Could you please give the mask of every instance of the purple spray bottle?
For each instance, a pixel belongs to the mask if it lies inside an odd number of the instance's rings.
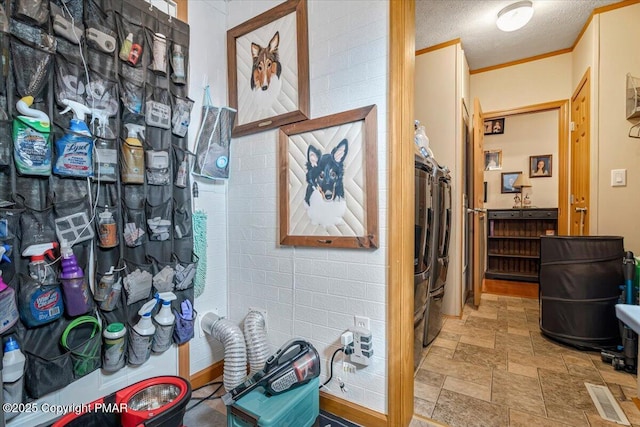
[[[61,257],[62,255],[60,280],[61,280],[66,313],[73,317],[88,313],[94,307],[93,298],[86,279],[82,270],[78,265],[73,249],[64,240],[61,244]]]

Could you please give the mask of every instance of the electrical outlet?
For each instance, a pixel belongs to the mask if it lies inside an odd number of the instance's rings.
[[[370,330],[370,320],[368,317],[360,316],[356,315],[355,317],[354,315],[354,325],[358,328],[369,330]]]
[[[373,355],[372,336],[371,332],[367,329],[357,327],[353,329],[354,343],[354,352],[350,356],[350,361],[364,366],[368,366]]]
[[[265,323],[265,330],[267,330],[267,310],[263,308],[256,307],[252,307],[250,306],[248,310],[249,312],[254,311],[260,312],[262,315],[264,319]]]

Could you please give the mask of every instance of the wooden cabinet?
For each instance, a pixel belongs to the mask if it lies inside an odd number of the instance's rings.
[[[485,278],[534,282],[538,282],[540,249],[540,235],[557,234],[557,221],[558,213],[557,209],[506,209],[504,210],[488,210],[487,247],[487,269],[485,273]]]

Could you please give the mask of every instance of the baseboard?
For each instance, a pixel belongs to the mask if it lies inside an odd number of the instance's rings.
[[[418,420],[423,421],[427,423],[431,426],[435,426],[448,427],[448,425],[432,419],[423,416],[418,414],[414,414],[413,417],[414,418]]]
[[[538,284],[536,283],[512,281],[492,279],[483,279],[483,287],[482,291],[487,293],[508,296],[530,298],[538,299]]]
[[[195,389],[204,385],[218,378],[223,375],[224,360],[221,360],[206,368],[190,376],[190,380],[192,389]]]
[[[387,427],[387,415],[377,412],[365,407],[348,401],[324,392],[320,392],[320,408],[325,411],[329,412],[352,422],[368,427]]]

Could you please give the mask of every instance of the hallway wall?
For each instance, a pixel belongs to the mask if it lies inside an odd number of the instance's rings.
[[[292,337],[305,337],[311,341],[322,357],[322,379],[328,375],[328,359],[339,344],[340,334],[354,324],[354,314],[370,317],[373,336],[374,355],[370,365],[354,374],[341,374],[349,391],[343,394],[334,383],[329,383],[330,393],[386,414],[387,389],[386,378],[386,330],[387,174],[387,92],[389,24],[389,5],[387,1],[308,1],[311,119],[372,104],[378,106],[378,187],[380,249],[374,250],[330,249],[280,246],[278,233],[277,156],[277,129],[234,139],[232,143],[231,176],[228,185],[229,292],[229,318],[239,324],[251,306],[267,309],[269,339],[274,350]],[[227,28],[231,28],[279,3],[274,1],[228,2],[229,12]]]

